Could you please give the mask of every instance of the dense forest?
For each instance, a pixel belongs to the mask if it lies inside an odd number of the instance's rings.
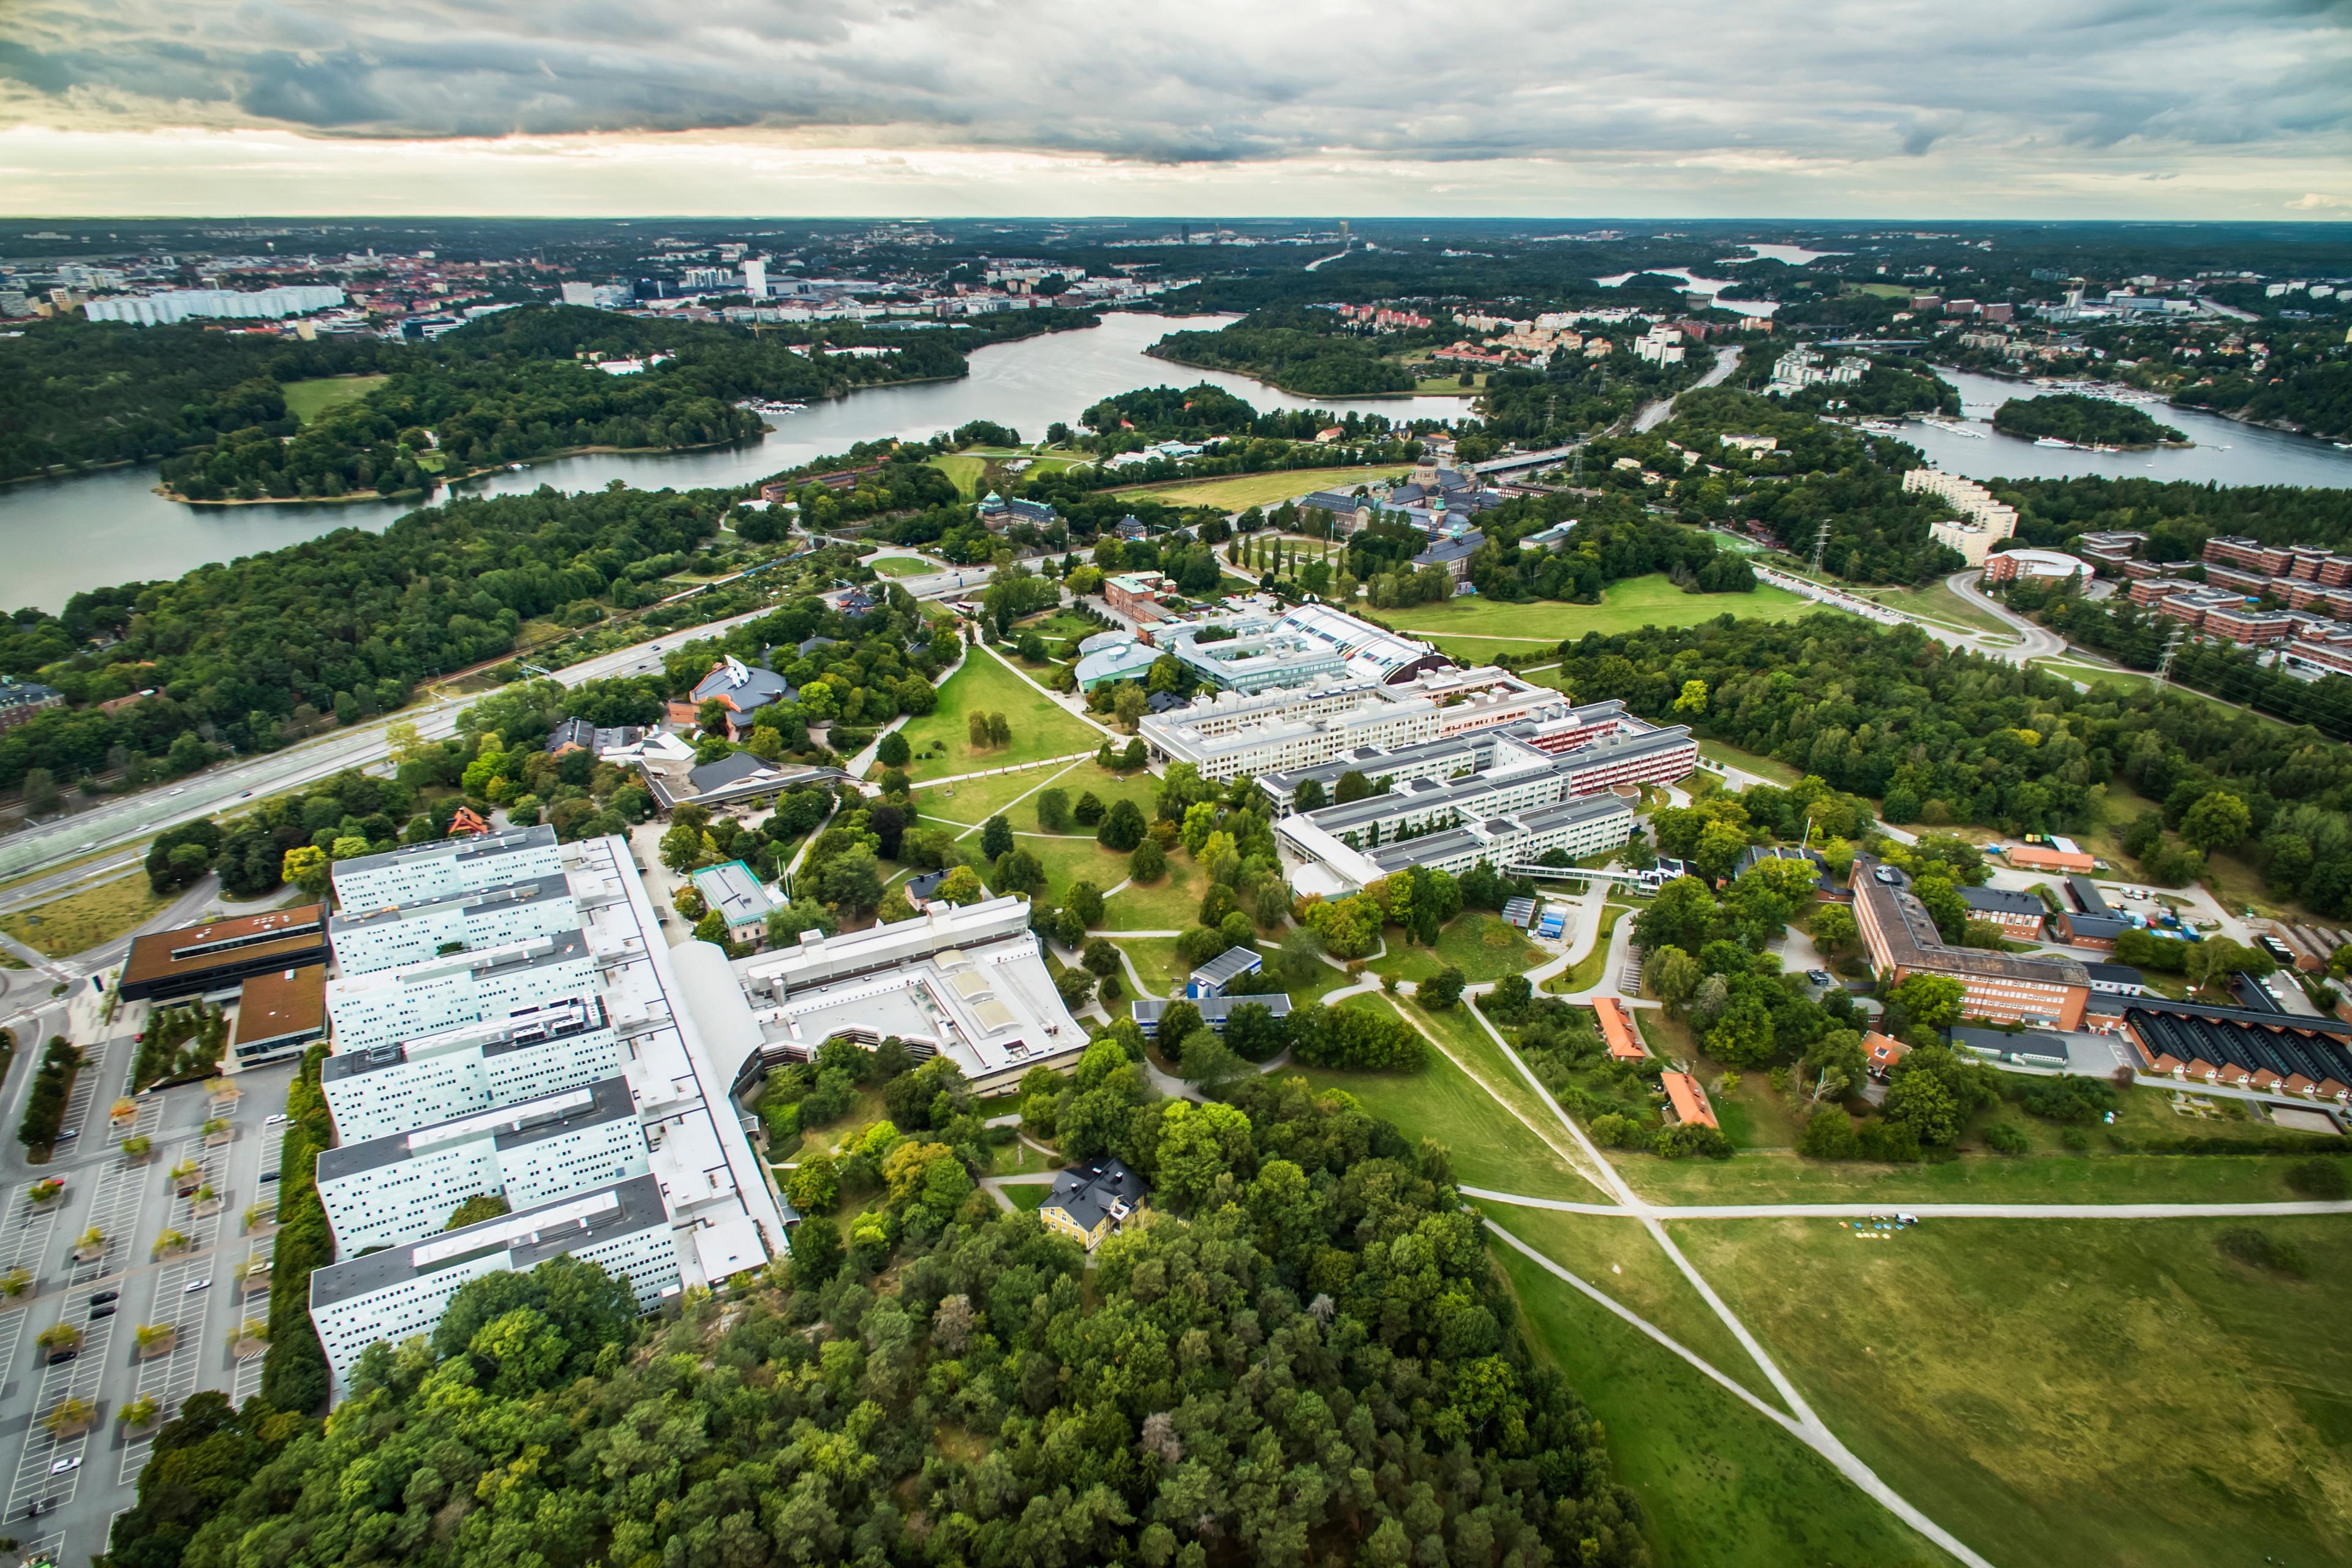
[[[1328,312],[1286,307],[1259,310],[1218,331],[1179,331],[1161,338],[1149,352],[1155,356],[1194,366],[1251,375],[1297,395],[1339,396],[1412,392],[1416,382],[1412,371],[1384,357],[1373,344],[1338,331],[1338,319]]]
[[[1520,368],[1492,373],[1477,406],[1481,424],[1461,450],[1465,461],[1489,456],[1507,440],[1531,448],[1552,445],[1616,424],[1648,404],[1689,386],[1712,366],[1712,352],[1694,343],[1684,364],[1660,365],[1619,353],[1593,361],[1574,353],[1557,353],[1543,368]],[[1621,329],[1620,349],[1632,341],[1633,332]]]
[[[1884,819],[1899,824],[1975,824],[2008,832],[2082,828],[2094,820],[2099,787],[2118,777],[2159,806],[2160,827],[2179,826],[2192,805],[2216,791],[2234,795],[2247,807],[2246,829],[2237,840],[2201,847],[2257,850],[2266,874],[2326,915],[2352,912],[2352,752],[2309,727],[2293,728],[2192,700],[2120,695],[2110,686],[2078,694],[2068,680],[1948,649],[1910,627],[1890,630],[1825,612],[1786,625],[1724,618],[1693,628],[1572,639],[1561,645],[1563,680],[1584,700],[1622,697],[1633,710],[1663,722],[1688,720],[1675,706],[1691,679],[1706,683],[1702,731],[1785,763],[1841,790],[1883,801]]]
[[[1998,498],[2020,508],[2019,537],[2030,544],[2057,547],[2085,532],[2127,529],[2149,534],[2142,556],[2158,562],[2197,559],[2210,536],[2245,536],[2273,546],[2310,545],[2339,552],[2352,546],[2352,489],[2276,486],[2224,487],[2211,483],[2095,477],[1998,480],[1990,487]]]
[[[0,788],[14,788],[33,767],[68,777],[109,767],[113,750],[160,757],[184,738],[201,753],[205,742],[263,751],[329,714],[346,724],[403,705],[416,682],[508,653],[523,621],[603,598],[640,605],[659,596],[649,586],[714,533],[732,498],[724,492],[603,491],[564,496],[544,489],[528,495],[463,499],[403,517],[380,534],[346,529],[287,548],[202,568],[180,579],[74,595],[61,616],[19,616],[0,644],[0,670],[37,677],[81,705],[154,688],[157,695],[111,714],[86,707],[47,711],[0,737]]]
[[[2271,356],[2261,373],[2251,368],[2224,370],[2174,390],[2173,402],[2263,424],[2285,426],[2337,441],[2352,439],[2352,350],[2339,322],[2293,329],[2284,323],[2266,324]]]
[[[192,500],[294,499],[413,491],[491,466],[584,447],[677,448],[744,438],[761,431],[760,416],[733,405],[744,397],[802,400],[837,395],[860,385],[961,375],[969,349],[1013,332],[960,327],[930,331],[871,332],[851,326],[835,335],[889,349],[879,356],[831,354],[788,331],[759,334],[717,323],[646,319],[572,307],[532,306],[498,312],[383,363],[390,378],[357,401],[330,409],[287,442],[277,426],[227,431],[209,444],[165,459],[161,475],[174,493]],[[1087,321],[1082,314],[1022,312],[1021,331],[1035,331]],[[635,374],[607,374],[593,361],[635,356],[647,366]]]
[[[50,468],[152,459],[253,426],[289,436],[296,429],[278,389],[294,380],[376,370],[406,351],[373,339],[323,339],[312,342],[227,332],[193,323],[152,327],[94,322],[73,314],[26,325],[0,340],[0,480],[27,477]]]
[[[2030,438],[2053,438],[2081,444],[2149,448],[2161,442],[2180,442],[2187,439],[2178,428],[2161,425],[2138,407],[2106,398],[2071,394],[2053,394],[2038,397],[2007,399],[1995,413],[1992,425],[2005,434]]]
[[[371,1350],[330,1423],[199,1394],[159,1436],[133,1507],[115,1525],[108,1568],[270,1568],[302,1562],[614,1563],[1066,1565],[1124,1563],[1202,1568],[1213,1562],[1634,1565],[1647,1561],[1633,1499],[1611,1480],[1597,1426],[1554,1372],[1530,1359],[1475,1217],[1460,1205],[1443,1149],[1412,1146],[1342,1093],[1254,1078],[1228,1106],[1136,1099],[1118,1141],[1152,1184],[1160,1216],[1106,1242],[1094,1262],[1026,1215],[1001,1215],[950,1146],[883,1124],[859,1145],[874,1183],[846,1248],[822,1215],[802,1224],[793,1260],[646,1323],[619,1283],[569,1259],[466,1284],[428,1341]],[[1103,1038],[1078,1070],[1098,1091],[1136,1073],[1119,1043]]]
[[[0,341],[0,480],[56,468],[163,458],[166,482],[189,500],[314,498],[417,489],[475,468],[586,446],[676,447],[756,433],[758,419],[730,406],[743,397],[805,400],[839,395],[860,385],[962,375],[969,351],[990,342],[1091,323],[1087,313],[1056,310],[1017,312],[924,331],[887,331],[849,323],[805,323],[754,332],[712,322],[653,320],[572,307],[534,305],[495,312],[433,342],[387,342],[370,336],[293,340],[192,323],[146,328],[61,316]],[[356,373],[390,376],[359,401],[329,409],[305,428],[287,412],[281,388],[291,381]],[[582,361],[660,353],[674,357],[637,375],[607,376]],[[830,354],[826,347],[886,347],[880,356]]]

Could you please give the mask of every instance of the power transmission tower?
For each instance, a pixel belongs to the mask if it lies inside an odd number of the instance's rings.
[[[1825,517],[1819,524],[1811,560],[1811,569],[1817,575],[1822,572],[1823,556],[1830,529],[1829,521]]]
[[[2159,663],[2154,674],[2155,688],[2160,691],[2168,685],[2168,674],[2178,648],[2183,639],[2183,628],[2177,624],[2168,634]]]

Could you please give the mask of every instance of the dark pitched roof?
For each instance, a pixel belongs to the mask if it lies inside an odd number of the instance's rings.
[[[1124,1216],[1148,1199],[1149,1190],[1142,1179],[1116,1159],[1106,1158],[1098,1162],[1061,1171],[1055,1179],[1052,1193],[1043,1206],[1058,1208],[1085,1230],[1090,1231],[1108,1215]]]
[[[1960,886],[1956,890],[1969,908],[1981,911],[2042,916],[2047,913],[2046,908],[2039,898],[2030,893],[1988,887]]]

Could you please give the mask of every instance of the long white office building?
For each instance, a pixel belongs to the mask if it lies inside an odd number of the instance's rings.
[[[110,297],[87,300],[82,309],[90,321],[128,322],[134,325],[170,324],[194,318],[273,320],[340,307],[347,302],[343,289],[331,285],[282,285],[257,290],[205,289],[164,290],[144,295]]]
[[[495,1020],[594,990],[599,963],[585,930],[577,928],[560,935],[537,937],[495,948],[465,952],[361,975],[331,979],[325,987],[332,1050],[339,1055],[392,1045],[469,1024]]]
[[[569,1252],[627,1276],[640,1304],[650,1306],[687,1286],[720,1282],[786,1250],[782,1214],[699,1021],[705,1008],[672,961],[715,960],[724,997],[746,1006],[719,949],[694,942],[672,953],[624,839],[611,837],[560,847],[553,878],[577,909],[574,929],[482,953],[456,954],[332,983],[346,989],[323,1085],[341,1146],[320,1155],[320,1193],[343,1252],[352,1255],[311,1276],[312,1312],[339,1384],[369,1343],[427,1331],[464,1279]],[[508,1199],[509,1215],[442,1236],[436,1233],[465,1197],[492,1192]],[[341,1037],[346,1016],[364,1029]]]
[[[499,948],[541,937],[551,938],[581,929],[578,905],[561,872],[502,888],[449,893],[409,903],[354,910],[350,904],[330,921],[328,934],[340,974],[350,977],[474,950]]]
[[[424,902],[462,893],[511,886],[544,877],[562,878],[564,863],[553,827],[534,826],[400,847],[388,852],[334,863],[331,874],[338,908],[349,912]]]
[[[461,1286],[493,1273],[527,1270],[561,1255],[595,1263],[628,1281],[641,1310],[650,1310],[683,1289],[688,1252],[681,1247],[657,1180],[651,1173],[443,1235],[336,1262],[313,1272],[310,1280],[310,1312],[339,1390],[347,1385],[355,1363],[370,1345],[429,1334]],[[765,1262],[748,1223],[724,1242],[740,1249],[713,1255],[708,1267],[696,1248],[697,1274],[721,1279]]]
[[[341,1257],[422,1238],[445,1230],[457,1206],[477,1195],[504,1197],[510,1211],[537,1207],[575,1193],[646,1173],[649,1149],[625,1078],[614,1076],[589,1085],[420,1129],[341,1145],[320,1152],[317,1167],[318,1190]]]
[[[322,1066],[322,1089],[338,1134],[345,1143],[370,1140],[581,1087],[621,1070],[620,1041],[603,998],[592,994],[569,997],[447,1028],[402,1043],[386,1043],[332,1055]]]
[[[1631,805],[1612,794],[1559,801],[1508,815],[1475,819],[1361,849],[1315,826],[1308,813],[1290,816],[1277,826],[1277,838],[1295,863],[1290,875],[1295,893],[1340,897],[1416,865],[1458,876],[1483,861],[1499,872],[1517,862],[1536,861],[1556,848],[1570,862],[1623,847],[1635,821]]]
[[[933,903],[920,917],[828,938],[808,931],[795,947],[728,963],[717,947],[691,943],[675,952],[719,1064],[740,1091],[781,1060],[806,1060],[828,1039],[844,1036],[869,1047],[896,1035],[915,1057],[949,1056],[977,1093],[1008,1088],[1035,1066],[1069,1067],[1087,1047],[1087,1033],[1063,1005],[1029,923],[1027,901],[1007,896],[961,907]]]
[[[1218,781],[1315,768],[1366,748],[1387,751],[1544,716],[1564,717],[1573,706],[1563,693],[1530,684],[1497,668],[1485,667],[1465,670],[1424,668],[1394,684],[1373,679],[1324,679],[1248,697],[1230,690],[1141,721],[1139,731],[1157,760],[1192,763],[1203,778]]]

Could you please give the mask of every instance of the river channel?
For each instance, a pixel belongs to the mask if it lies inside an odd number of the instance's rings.
[[[601,488],[614,479],[644,489],[738,485],[881,436],[925,437],[980,417],[1012,426],[1032,439],[1105,396],[1145,385],[1215,383],[1261,408],[1356,410],[1400,418],[1454,418],[1468,411],[1466,400],[1446,396],[1347,400],[1297,398],[1241,375],[1192,369],[1148,357],[1143,352],[1167,331],[1218,326],[1231,316],[1169,317],[1110,312],[1100,326],[983,348],[971,356],[969,375],[951,381],[866,390],[775,418],[763,439],[710,450],[668,455],[598,454],[549,460],[468,482],[463,494],[523,492],[544,483],[570,492]],[[414,503],[192,507],[155,494],[153,467],[146,465],[0,488],[0,558],[9,562],[0,607],[59,609],[73,592],[112,584],[173,578],[203,564],[278,548],[346,526],[382,529]],[[2042,448],[1972,422],[1973,437],[1911,422],[1904,436],[1942,468],[1980,479],[2095,474],[2250,484],[2352,487],[2352,456],[2326,443],[2173,407],[2148,410],[2197,443],[2188,449],[2115,454]],[[1939,372],[1960,389],[1969,420],[1986,420],[2006,397],[2042,395],[2048,390],[1959,371]]]
[[[1075,422],[1086,407],[1108,395],[1149,385],[1217,384],[1260,408],[1357,410],[1401,419],[1460,417],[1469,400],[1450,395],[1343,400],[1296,397],[1244,376],[1196,369],[1150,358],[1143,351],[1169,331],[1220,327],[1232,316],[1172,317],[1115,311],[1095,328],[1053,333],[981,349],[969,357],[969,375],[954,380],[863,390],[772,419],[765,437],[721,448],[675,454],[594,454],[547,460],[468,481],[461,495],[527,491],[545,483],[565,491],[594,490],[617,479],[633,487],[688,489],[743,483],[888,435],[923,438],[982,417],[1006,424],[1035,440],[1053,421]],[[415,502],[194,507],[157,495],[152,464],[0,488],[0,558],[9,562],[0,608],[36,606],[55,612],[73,592],[120,583],[173,578],[204,564],[289,545],[345,526],[378,530],[416,508]]]

